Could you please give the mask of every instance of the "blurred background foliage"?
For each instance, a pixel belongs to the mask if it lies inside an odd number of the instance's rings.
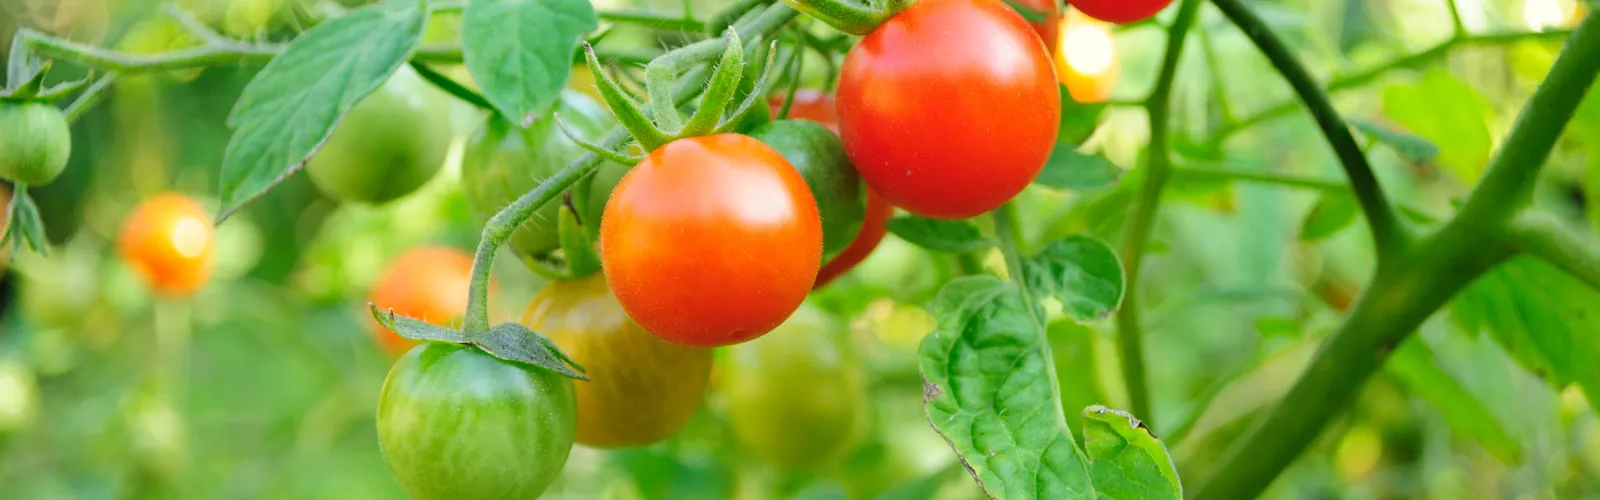
[[[122,79],[102,105],[77,121],[71,165],[58,181],[34,190],[55,248],[48,257],[21,252],[6,269],[0,301],[0,498],[394,498],[401,495],[377,453],[373,409],[389,361],[361,320],[369,288],[391,259],[419,245],[473,248],[480,230],[459,189],[460,148],[483,114],[461,102],[450,117],[458,137],[444,172],[419,192],[385,206],[337,205],[299,174],[218,228],[216,276],[201,293],[185,301],[158,297],[116,256],[113,242],[123,218],[138,201],[167,190],[211,200],[228,131],[223,120],[256,67],[223,67]],[[1203,175],[1207,168],[1294,175],[1341,182],[1337,161],[1276,73],[1223,17],[1207,7],[1179,73],[1175,97],[1179,173],[1157,226],[1142,285],[1157,433],[1173,448],[1182,476],[1203,478],[1256,414],[1281,396],[1358,291],[1374,261],[1366,233],[1350,229],[1357,211],[1337,186],[1301,190]],[[1496,341],[1554,329],[1600,333],[1600,295],[1538,262],[1519,260],[1474,285],[1402,347],[1359,400],[1268,492],[1276,498],[1600,498],[1600,423],[1593,403],[1557,375],[1571,370],[1530,371]],[[862,267],[816,295],[813,302],[847,323],[867,377],[866,432],[837,462],[791,471],[752,459],[731,434],[726,400],[714,389],[688,428],[662,444],[624,451],[576,450],[549,498],[974,498],[981,495],[923,416],[915,347],[933,323],[924,309],[940,285],[969,264],[890,238]],[[1455,39],[1448,3],[1438,0],[1287,0],[1255,4],[1324,82],[1407,61],[1338,91],[1334,103],[1362,129],[1383,185],[1416,221],[1439,218],[1470,187],[1560,48],[1558,35],[1483,42]],[[1114,30],[1120,78],[1099,128],[1082,150],[1102,153],[1125,172],[1108,188],[1067,194],[1032,187],[1018,200],[1026,241],[1037,244],[1083,230],[1117,242],[1148,133],[1143,111],[1116,105],[1141,99],[1155,79],[1166,32],[1153,23]],[[195,43],[151,0],[0,0],[0,55],[19,26],[131,52],[158,52]],[[1049,328],[1067,415],[1095,402],[1126,407],[1109,324],[1084,327],[1058,320]],[[1538,203],[1600,224],[1600,192],[1600,93],[1592,93],[1553,158]],[[231,36],[280,42],[357,0],[178,0],[179,5]],[[1581,9],[1573,0],[1458,0],[1459,18],[1469,34],[1524,33],[1563,29]],[[514,320],[545,282],[511,257],[497,260],[496,320]],[[650,54],[685,37],[631,26],[607,38],[606,45]],[[711,13],[721,1],[601,0],[596,8]],[[1570,347],[1574,364],[1600,365],[1600,334]],[[805,63],[805,86],[829,87],[829,65],[816,58]],[[451,40],[453,18],[433,21],[429,40]],[[1005,272],[997,254],[970,256],[990,271]],[[78,78],[85,70],[58,64],[52,78]],[[572,88],[593,90],[580,71]]]

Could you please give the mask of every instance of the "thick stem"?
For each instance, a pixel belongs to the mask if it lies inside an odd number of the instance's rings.
[[[1118,348],[1124,380],[1130,397],[1131,411],[1144,420],[1154,420],[1144,365],[1142,329],[1139,323],[1138,284],[1144,249],[1159,209],[1161,193],[1170,174],[1171,160],[1168,142],[1171,93],[1187,35],[1196,19],[1201,2],[1197,0],[1184,0],[1168,34],[1166,52],[1155,88],[1146,102],[1150,123],[1149,159],[1138,197],[1134,203],[1121,250],[1122,258],[1127,270],[1123,305],[1117,314]]]
[[[1407,243],[1409,236],[1381,188],[1365,155],[1352,134],[1348,125],[1333,107],[1326,94],[1289,50],[1272,32],[1264,22],[1239,0],[1213,0],[1214,4],[1245,33],[1285,78],[1310,111],[1338,157],[1365,216],[1381,260],[1393,254]]]
[[[1021,237],[1016,228],[1017,223],[1015,211],[1008,202],[991,212],[998,242],[1007,266],[1010,281],[1014,282],[1021,291],[1027,305],[1032,320],[1043,329],[1045,324],[1036,300],[1024,279],[1021,252]]]
[[[1511,234],[1519,249],[1562,270],[1600,291],[1600,242],[1579,233],[1563,224],[1561,220],[1552,214],[1536,209],[1526,209],[1512,221]]]

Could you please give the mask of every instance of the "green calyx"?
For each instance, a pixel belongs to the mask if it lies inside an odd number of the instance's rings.
[[[849,0],[783,0],[789,5],[843,32],[859,36],[866,35],[890,18],[913,5],[915,0],[888,0],[867,5],[863,5]]]

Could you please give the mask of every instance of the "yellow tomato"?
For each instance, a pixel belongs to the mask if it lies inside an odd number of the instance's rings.
[[[1070,9],[1062,19],[1058,47],[1054,56],[1058,78],[1075,101],[1082,103],[1097,103],[1109,99],[1115,86],[1120,68],[1114,39],[1107,23],[1090,18],[1075,9]]]

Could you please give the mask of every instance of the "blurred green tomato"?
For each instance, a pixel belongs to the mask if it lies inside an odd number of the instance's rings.
[[[565,135],[551,116],[545,115],[523,130],[496,116],[492,116],[468,144],[462,165],[462,181],[468,202],[478,216],[480,222],[486,222],[500,210],[588,153]],[[557,225],[560,202],[559,198],[542,207],[512,234],[508,244],[523,258],[541,257],[559,247]],[[584,94],[568,90],[563,92],[553,109],[573,132],[588,141],[601,141],[612,122],[609,112]],[[588,179],[579,182],[574,189],[587,186],[584,196],[574,198],[575,203],[584,199],[576,212],[591,236],[597,233],[599,219],[611,191],[626,172],[628,167],[606,162]]]
[[[830,260],[849,245],[860,231],[865,213],[865,198],[862,180],[846,155],[844,147],[838,136],[823,126],[808,120],[782,120],[757,127],[750,135],[775,149],[799,171],[810,189],[819,209],[823,226],[824,248],[824,261]]]
[[[24,365],[16,361],[6,360],[0,362],[0,435],[27,429],[36,419],[39,403],[39,397],[36,380],[33,373]]]
[[[381,452],[400,485],[413,498],[421,500],[440,499],[531,499],[540,496],[562,470],[574,443],[576,423],[573,381],[548,369],[507,362],[488,355],[476,347],[425,341],[397,360],[384,383],[377,412],[377,428]]]
[[[840,458],[855,446],[865,425],[866,391],[864,372],[839,325],[818,308],[808,303],[775,330],[754,340],[731,347],[717,377],[729,407],[729,420],[740,443],[755,456],[787,469],[805,469],[819,466]]]
[[[222,23],[224,31],[229,34],[240,37],[249,37],[259,35],[269,30],[272,19],[283,8],[283,0],[228,0]]]
[[[50,104],[34,102],[0,102],[0,178],[31,185],[43,185],[51,182],[65,170],[72,148],[70,130],[66,119],[61,110]]]
[[[314,184],[325,193],[342,201],[373,204],[388,202],[414,192],[430,180],[444,164],[452,137],[449,97],[421,78],[410,66],[401,66],[388,81],[353,107],[305,168]]]

